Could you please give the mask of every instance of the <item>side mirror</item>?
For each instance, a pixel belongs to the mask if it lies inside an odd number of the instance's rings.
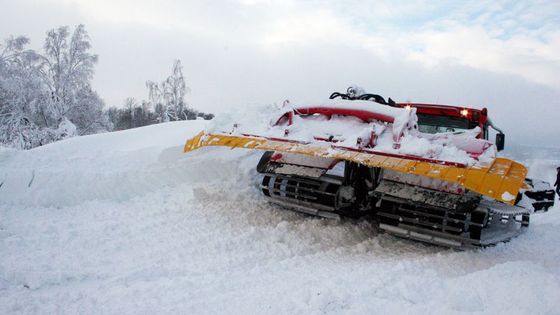
[[[505,134],[503,133],[498,133],[497,135],[496,133],[496,138],[495,143],[497,150],[497,151],[501,151],[504,149],[505,143]]]

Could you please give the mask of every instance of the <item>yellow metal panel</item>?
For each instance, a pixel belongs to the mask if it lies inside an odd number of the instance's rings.
[[[412,174],[420,175],[424,176],[424,175],[428,174],[431,168],[431,165],[427,163],[423,162],[416,162],[411,171]]]
[[[491,165],[483,167],[461,167],[395,157],[382,156],[369,153],[355,152],[324,145],[293,143],[239,135],[215,134],[206,134],[202,132],[187,140],[184,148],[184,152],[192,151],[205,146],[224,146],[234,148],[241,148],[276,151],[351,161],[373,167],[379,167],[401,172],[443,180],[459,184],[468,189],[512,205],[516,200],[507,197],[516,196],[519,190],[523,186],[527,169],[521,164],[505,158],[496,158]]]
[[[480,190],[484,192],[485,192],[486,195],[490,196],[495,199],[497,199],[496,195],[499,191],[503,181],[503,177],[497,175],[487,174],[484,179],[480,186]]]
[[[440,179],[444,180],[457,183],[462,183],[464,180],[465,174],[465,170],[462,168],[455,167],[451,168],[446,168],[446,172],[445,173]]]
[[[430,174],[433,178],[444,179],[449,169],[450,168],[445,167],[445,165],[437,164],[431,164],[431,167]]]
[[[460,183],[465,187],[474,191],[487,195],[487,194],[480,189],[486,175],[487,169],[470,168],[468,169],[464,169],[464,177],[460,179]],[[489,196],[492,197],[494,196]]]

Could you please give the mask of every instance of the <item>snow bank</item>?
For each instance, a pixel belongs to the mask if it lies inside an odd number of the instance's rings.
[[[184,141],[206,127],[207,121],[181,121],[110,133],[106,133],[68,139],[26,151],[5,150],[0,152],[0,182],[4,184],[0,188],[0,199],[4,203],[44,206],[74,205],[89,200],[111,199],[126,200],[140,194],[158,189],[163,185],[175,185],[183,182],[177,167],[181,168],[185,164],[172,164],[174,158],[184,158],[182,153]]]
[[[0,313],[67,314],[178,314],[240,314],[282,313],[287,314],[393,314],[397,313],[444,314],[474,313],[481,314],[555,314],[560,308],[560,246],[560,207],[556,206],[550,213],[532,216],[530,231],[508,243],[483,250],[460,252],[398,239],[375,231],[367,222],[325,220],[282,210],[264,203],[258,188],[258,177],[254,168],[261,154],[252,151],[206,148],[185,155],[180,152],[185,139],[206,127],[206,122],[189,121],[156,125],[132,130],[70,139],[28,151],[0,150],[0,177],[4,179],[0,192]],[[533,174],[540,177],[541,167],[536,167]]]

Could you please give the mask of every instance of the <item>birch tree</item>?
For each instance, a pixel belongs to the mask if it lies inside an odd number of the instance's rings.
[[[103,102],[91,85],[91,81],[98,56],[89,52],[91,45],[86,31],[83,25],[78,25],[71,34],[67,26],[49,31],[44,44],[44,50],[42,54],[26,48],[30,40],[24,36],[10,37],[0,44],[0,144],[26,149],[79,134],[88,134],[107,130],[110,126],[107,116],[103,111]]]
[[[44,46],[44,53],[41,57],[41,62],[39,69],[44,83],[49,92],[50,98],[47,106],[43,109],[51,119],[45,121],[47,127],[57,126],[65,117],[77,125],[80,134],[87,134],[97,132],[104,127],[106,121],[103,116],[102,109],[104,104],[97,94],[92,90],[91,83],[94,72],[94,66],[98,60],[98,56],[89,52],[91,46],[88,35],[83,25],[78,25],[71,36],[67,25],[48,31]]]
[[[36,61],[38,57],[34,51],[26,49],[29,39],[25,37],[21,36],[16,38],[12,37],[6,39],[0,47],[0,142],[12,146],[20,148],[30,148],[34,146],[39,142],[36,136],[37,129],[34,123],[36,108],[39,108],[42,100],[41,95],[41,84],[34,67]]]

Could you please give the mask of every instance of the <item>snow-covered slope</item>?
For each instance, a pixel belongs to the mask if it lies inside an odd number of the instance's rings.
[[[381,314],[408,313],[445,314],[461,313],[556,314],[560,309],[560,206],[547,213],[534,215],[528,232],[509,243],[482,250],[460,252],[379,235],[365,222],[337,222],[284,211],[264,203],[257,188],[257,175],[254,169],[259,157],[259,152],[209,148],[186,155],[181,153],[183,141],[205,127],[203,120],[163,124],[125,131],[70,139],[28,151],[0,150],[0,314],[21,313],[65,314],[244,313],[320,314],[325,313]],[[551,161],[532,161],[532,175],[549,179],[555,168]]]

